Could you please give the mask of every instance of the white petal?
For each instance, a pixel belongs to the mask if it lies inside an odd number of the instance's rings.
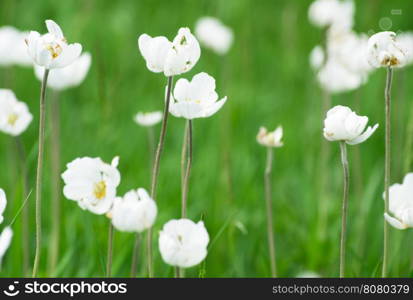
[[[62,68],[67,66],[71,64],[77,59],[78,59],[82,51],[82,47],[80,44],[76,43],[75,44],[71,44],[64,48],[64,49],[60,55],[50,63],[50,68]]]
[[[377,124],[373,126],[373,128],[369,126],[365,132],[356,138],[352,140],[346,142],[347,144],[352,145],[360,144],[361,143],[368,139],[375,131],[378,127],[379,125]]]
[[[64,37],[63,33],[59,25],[52,20],[46,20],[46,26],[48,30],[48,32],[52,34],[58,39],[63,39]]]
[[[385,213],[384,215],[385,219],[389,224],[397,229],[403,230],[404,229],[409,228],[404,224],[399,221],[399,220],[395,218],[390,216],[389,214]]]

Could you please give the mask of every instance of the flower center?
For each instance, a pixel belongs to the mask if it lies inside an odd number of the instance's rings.
[[[94,193],[95,197],[99,200],[103,199],[106,195],[106,184],[103,180],[95,184],[94,189]]]
[[[57,58],[62,52],[63,51],[62,47],[58,44],[54,45],[50,44],[48,44],[47,43],[46,48],[51,54],[53,59]]]
[[[7,123],[12,126],[14,126],[16,122],[18,119],[18,115],[14,113],[13,113],[9,115],[8,118]]]

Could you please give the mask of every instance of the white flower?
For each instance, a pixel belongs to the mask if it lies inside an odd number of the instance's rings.
[[[32,61],[27,52],[27,48],[25,44],[25,37],[29,34],[26,32],[21,32],[15,28],[11,26],[0,27],[0,65],[5,66],[17,65],[24,66],[32,66]]]
[[[377,128],[378,124],[374,125],[374,127],[368,127],[365,131],[365,128],[368,122],[368,117],[364,116],[359,116],[348,107],[338,105],[334,107],[327,112],[327,116],[324,122],[324,136],[327,140],[332,141],[344,141],[348,144],[353,145],[361,143],[368,139],[374,132]]]
[[[148,127],[153,126],[162,121],[163,115],[161,111],[155,111],[153,112],[138,112],[134,117],[134,121],[138,124],[142,126]]]
[[[68,44],[60,27],[53,20],[47,20],[46,25],[49,33],[42,35],[35,31],[31,31],[26,40],[29,56],[33,59],[34,63],[47,69],[62,68],[67,66],[74,62],[80,55],[83,47],[78,43]]]
[[[407,56],[401,44],[398,43],[396,39],[396,33],[387,31],[385,32],[380,32],[371,36],[368,42],[368,61],[372,66],[376,68],[383,67],[400,67],[404,66],[407,62]]]
[[[85,78],[89,70],[91,63],[91,55],[88,53],[84,53],[79,57],[71,64],[65,67],[53,70],[48,76],[47,85],[50,88],[58,91],[77,86],[81,84]],[[35,64],[35,74],[38,79],[41,80],[43,79],[44,67],[39,66]]]
[[[5,89],[0,89],[0,131],[2,131],[13,136],[17,136],[27,129],[33,118],[31,114],[28,109],[28,106],[24,102],[18,101],[15,95],[11,90]]]
[[[181,74],[190,71],[200,58],[200,47],[198,42],[188,28],[180,28],[177,35],[171,43],[166,37],[160,36],[153,38],[147,34],[143,34],[139,37],[138,42],[139,49],[146,62],[147,66],[149,70],[156,73],[163,72],[165,76],[172,76]]]
[[[274,131],[270,132],[268,132],[267,128],[263,127],[260,127],[256,139],[257,137],[257,142],[262,145],[268,147],[282,147],[283,145],[282,139],[283,135],[283,130],[281,126],[278,126]]]
[[[323,66],[325,58],[325,55],[323,50],[321,46],[317,45],[312,50],[310,54],[310,65],[312,69],[317,71],[318,70]]]
[[[150,197],[145,189],[139,188],[140,189],[128,191],[123,198],[116,198],[111,212],[113,226],[120,231],[131,232],[141,232],[151,227],[154,223],[157,213],[157,207],[155,201]]]
[[[233,33],[231,29],[226,26],[219,20],[215,18],[211,17],[201,17],[197,22],[195,28],[195,34],[201,43],[206,47],[211,49],[221,56],[227,53],[233,41]]]
[[[227,99],[227,96],[218,101],[218,96],[215,90],[215,79],[206,73],[202,72],[194,76],[190,82],[186,79],[181,78],[176,83],[171,101],[169,110],[171,114],[177,117],[182,117],[187,119],[202,118],[208,117],[214,114],[223,106]]]
[[[5,210],[7,204],[7,200],[6,195],[3,189],[0,188],[0,224],[2,223],[4,219],[3,214]]]
[[[413,62],[413,32],[406,32],[398,35],[396,39],[399,44],[403,50],[406,56],[406,64],[412,64]]]
[[[111,165],[105,163],[99,158],[82,157],[84,158],[78,158],[68,164],[67,165],[67,169],[62,175],[65,185],[63,191],[65,197],[71,200],[77,201],[80,207],[96,214],[104,214],[110,211],[116,196],[116,189],[120,182],[120,174],[117,168],[119,158],[115,157],[112,161]]]
[[[194,266],[198,264],[203,260],[204,260],[207,254],[207,246],[209,242],[209,235],[202,221],[195,223],[188,219],[176,219],[168,222],[164,225],[159,237],[159,247],[162,258],[169,265],[185,268]]]
[[[409,173],[405,176],[402,184],[395,184],[390,187],[389,192],[389,210],[390,214],[385,213],[384,215],[387,222],[394,227],[398,229],[405,229],[409,227],[413,227],[413,197],[412,199],[413,191],[413,173]]]
[[[310,5],[308,13],[310,22],[314,25],[318,27],[340,28],[347,29],[351,28],[353,24],[354,10],[354,2],[351,0],[346,0],[342,1],[338,0],[316,0]]]
[[[0,266],[2,261],[2,260],[11,243],[13,233],[12,229],[8,226],[4,228],[0,235]]]

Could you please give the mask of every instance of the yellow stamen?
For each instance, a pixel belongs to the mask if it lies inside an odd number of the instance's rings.
[[[7,121],[9,125],[14,126],[16,122],[18,119],[18,115],[14,113],[13,113],[8,116],[8,120]]]
[[[94,193],[95,197],[99,200],[103,199],[106,195],[106,183],[103,181],[99,181],[101,182],[96,183],[94,187]]]

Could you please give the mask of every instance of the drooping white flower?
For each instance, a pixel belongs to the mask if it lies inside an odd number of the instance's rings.
[[[111,212],[113,226],[120,231],[131,232],[141,232],[151,227],[154,223],[157,213],[157,207],[155,201],[150,197],[145,189],[141,188],[136,190],[132,190],[126,193],[123,198],[119,197],[116,198]]]
[[[84,53],[77,58],[74,62],[69,65],[65,67],[53,70],[48,76],[47,85],[50,88],[58,91],[77,86],[81,84],[86,77],[90,67],[91,63],[91,57],[90,53]],[[42,81],[45,68],[37,65],[35,65],[35,74],[38,79]]]
[[[396,40],[403,50],[406,56],[406,64],[412,64],[413,62],[413,32],[405,32],[398,35],[397,36]]]
[[[211,49],[221,56],[227,53],[231,46],[233,41],[233,33],[231,29],[223,24],[220,20],[212,17],[201,17],[197,22],[195,28],[195,35],[204,46]]]
[[[218,96],[215,90],[215,79],[206,73],[202,72],[194,76],[191,81],[182,78],[177,81],[174,90],[169,109],[170,113],[176,117],[182,117],[187,119],[204,118],[208,117],[214,114],[223,106],[227,99],[227,96],[218,101]]]
[[[2,223],[4,219],[3,214],[5,210],[7,204],[7,200],[6,195],[3,189],[0,188],[0,224]]]
[[[31,114],[28,109],[28,106],[24,102],[18,101],[15,95],[11,90],[5,89],[0,89],[0,131],[4,132],[13,136],[17,136],[27,129],[33,118]]]
[[[327,140],[332,141],[344,141],[348,144],[353,145],[361,143],[368,139],[374,132],[378,127],[378,123],[372,127],[369,126],[365,131],[365,129],[368,122],[368,117],[364,116],[359,116],[349,108],[344,106],[339,105],[334,107],[327,112],[327,116],[324,122],[324,136]]]
[[[354,12],[354,2],[351,0],[316,0],[310,5],[308,13],[310,22],[314,25],[318,27],[325,27],[334,28],[347,29],[351,28],[353,24]]]
[[[163,72],[165,76],[172,76],[182,74],[192,69],[199,59],[200,55],[200,47],[197,39],[193,36],[188,28],[180,28],[177,35],[171,43],[167,38],[162,36],[152,37],[146,34],[139,35],[138,46],[141,53],[146,62],[148,69],[153,72],[158,73]]]
[[[368,47],[367,51],[368,55],[368,61],[372,66],[376,68],[385,67],[400,67],[404,66],[407,62],[407,57],[406,53],[401,44],[397,42],[396,38],[396,34],[393,32],[388,31],[377,33],[370,37],[368,41]]]
[[[13,233],[12,229],[8,226],[4,228],[0,235],[0,265],[1,265],[3,258],[11,243],[12,239]]]
[[[402,184],[396,184],[392,185],[389,189],[389,210],[390,214],[386,213],[384,215],[387,222],[394,227],[398,229],[405,229],[413,226],[413,197],[412,199],[413,191],[413,173],[409,173],[405,176]]]
[[[113,159],[111,164],[105,163],[99,158],[82,157],[84,158],[78,158],[68,164],[67,165],[67,169],[62,175],[65,185],[63,191],[66,198],[72,200],[77,201],[79,206],[84,209],[96,214],[106,214],[111,208],[116,195],[116,189],[120,182],[120,174],[117,167],[120,158],[116,157]]]
[[[316,71],[317,71],[323,66],[325,58],[325,54],[321,46],[319,45],[318,45],[314,47],[310,53],[309,59],[311,68]]]
[[[138,124],[142,126],[148,127],[153,126],[162,121],[163,115],[161,111],[155,111],[153,112],[138,112],[134,117],[134,121]]]
[[[204,260],[207,254],[207,248],[209,241],[209,235],[202,221],[195,223],[188,219],[176,219],[168,222],[164,225],[159,237],[159,247],[162,258],[167,264],[183,268],[186,268],[194,266]]]
[[[9,66],[13,65],[26,66],[32,66],[32,61],[30,57],[27,53],[27,48],[25,44],[25,39],[29,33],[25,32],[22,32],[11,26],[4,26],[0,28],[0,66]]]
[[[282,147],[283,145],[282,139],[283,135],[283,131],[282,126],[278,126],[274,131],[270,132],[269,133],[266,127],[260,127],[256,138],[258,143],[264,146],[269,147]]]
[[[32,59],[34,63],[47,69],[63,68],[73,63],[80,55],[83,47],[78,43],[68,44],[66,38],[65,38],[61,29],[58,24],[51,20],[46,20],[46,25],[49,33],[42,35],[35,31],[31,31],[26,40],[29,55]]]

